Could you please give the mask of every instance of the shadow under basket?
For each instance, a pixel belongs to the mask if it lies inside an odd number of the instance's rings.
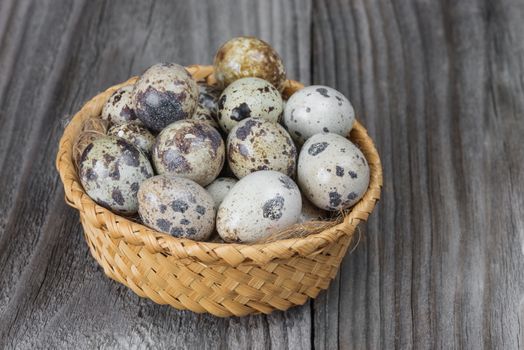
[[[99,94],[86,103],[66,127],[60,142],[56,163],[65,191],[66,202],[79,211],[87,243],[93,256],[102,267],[106,275],[130,288],[141,297],[146,297],[159,304],[167,304],[178,309],[186,309],[199,313],[205,312],[221,317],[242,316],[254,313],[269,313],[275,310],[286,310],[292,306],[304,304],[310,298],[315,298],[321,290],[327,289],[331,280],[335,277],[340,264],[354,238],[357,225],[367,220],[380,196],[382,184],[382,170],[379,156],[371,139],[362,125],[356,122],[349,138],[362,150],[370,166],[370,181],[368,190],[360,201],[348,211],[341,221],[322,231],[302,238],[295,238],[254,245],[201,242],[176,238],[156,231],[118,215],[97,204],[87,195],[79,181],[72,157],[74,140],[81,130],[83,120],[100,115],[103,106],[114,91],[124,85],[134,83],[136,77],[114,86]],[[186,67],[196,80],[205,80],[211,84],[215,83],[212,66],[193,66]],[[287,80],[283,94],[286,98],[304,86],[299,82]]]

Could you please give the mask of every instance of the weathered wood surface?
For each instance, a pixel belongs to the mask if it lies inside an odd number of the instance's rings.
[[[4,0],[0,2],[0,348],[289,348],[298,349],[459,348],[516,349],[524,347],[524,74],[524,1],[369,1],[365,0],[259,1],[126,1]],[[145,300],[105,277],[88,253],[76,212],[65,205],[54,161],[63,121],[99,90],[139,73],[154,62],[210,63],[215,49],[228,38],[246,34],[257,35],[272,43],[283,56],[291,77],[303,82],[332,85],[348,95],[381,151],[385,181],[383,199],[362,232],[366,234],[357,249],[345,259],[339,275],[327,292],[304,306],[266,316],[223,319],[177,311]]]

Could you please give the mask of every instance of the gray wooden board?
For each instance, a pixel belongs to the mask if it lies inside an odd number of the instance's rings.
[[[0,348],[268,348],[317,349],[410,348],[523,348],[524,302],[524,1],[411,1],[337,0],[289,1],[130,1],[2,0],[0,8]],[[179,311],[140,298],[124,287],[106,278],[89,254],[76,213],[64,203],[62,187],[53,164],[64,121],[95,93],[139,73],[156,61],[209,64],[218,45],[236,35],[257,35],[272,43],[283,56],[291,79],[337,87],[351,99],[359,116],[375,140],[383,161],[385,185],[381,202],[367,224],[361,227],[362,239],[356,250],[344,260],[339,274],[330,288],[313,301],[284,313],[225,319]]]

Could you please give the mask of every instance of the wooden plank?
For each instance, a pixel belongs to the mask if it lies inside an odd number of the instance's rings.
[[[36,348],[44,346],[50,348],[231,348],[235,347],[308,349],[311,345],[311,314],[309,305],[269,316],[223,319],[174,310],[137,297],[126,288],[106,278],[90,256],[82,236],[77,214],[64,204],[62,187],[53,165],[62,126],[62,119],[77,110],[85,100],[112,84],[122,81],[159,61],[174,61],[182,64],[211,63],[213,53],[223,41],[237,35],[257,35],[270,42],[283,54],[291,77],[308,83],[310,78],[309,53],[310,3],[301,1],[246,1],[239,4],[233,1],[188,2],[184,1],[50,1],[3,1],[0,19],[2,47],[0,54],[0,163],[0,187],[2,195],[0,203],[0,343],[3,347]]]
[[[524,132],[524,103],[522,81],[524,62],[524,4],[516,0],[443,2],[335,1],[194,1],[7,1],[0,2],[0,261],[0,347],[99,348],[329,348],[522,348],[523,326],[524,252],[524,151],[521,145]],[[211,63],[212,52],[226,39],[241,34],[258,35],[272,43],[284,56],[291,78],[334,86],[349,96],[381,152],[385,176],[384,198],[363,231],[364,239],[354,253],[345,259],[339,275],[330,288],[312,304],[268,316],[222,319],[173,310],[137,297],[124,287],[107,279],[89,255],[76,214],[63,203],[63,192],[53,165],[63,120],[95,93],[162,60],[183,63]]]
[[[479,1],[442,2],[412,1],[337,1],[318,0],[313,3],[313,82],[336,86],[352,100],[362,120],[375,139],[383,161],[385,181],[383,200],[367,225],[365,238],[354,254],[345,259],[337,284],[314,303],[315,348],[522,348],[523,287],[524,183],[522,138],[524,134],[524,94],[522,84],[524,53],[524,3],[516,1],[483,2]]]

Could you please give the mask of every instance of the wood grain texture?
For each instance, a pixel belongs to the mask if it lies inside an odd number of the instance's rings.
[[[524,3],[515,1],[487,2],[470,1],[450,2],[423,1],[407,2],[356,1],[334,2],[325,0],[314,3],[313,32],[313,81],[335,86],[348,95],[377,144],[382,157],[385,176],[383,200],[367,225],[366,238],[354,253],[347,257],[341,269],[339,279],[320,303],[315,302],[315,332],[330,336],[314,338],[316,347],[371,348],[522,348],[523,248],[523,149],[519,145],[524,135],[524,101],[522,80]]]
[[[210,63],[217,47],[232,36],[244,34],[260,36],[270,42],[285,55],[290,76],[308,83],[310,71],[309,4],[284,1],[264,2],[250,1],[234,7],[232,1],[211,2],[130,1],[9,1],[2,3],[1,28],[8,28],[2,34],[1,68],[0,172],[2,195],[0,208],[0,347],[15,348],[217,348],[310,348],[311,321],[309,305],[283,313],[237,319],[224,319],[178,311],[139,298],[126,288],[106,278],[90,256],[82,235],[77,213],[65,205],[61,185],[53,165],[63,120],[77,110],[86,99],[109,86],[137,74],[158,61],[173,61],[183,64]]]
[[[491,348],[520,349],[524,340],[524,147],[524,2],[518,0],[410,1],[347,0],[241,1],[124,1],[6,0],[0,2],[0,348],[243,348],[266,349]],[[182,64],[211,63],[213,53],[222,42],[236,35],[257,35],[273,44],[283,56],[291,79],[333,86],[347,95],[377,144],[383,161],[385,186],[382,200],[367,225],[361,227],[362,239],[357,249],[347,257],[329,290],[302,307],[265,316],[224,319],[178,311],[141,299],[124,287],[106,278],[89,254],[76,213],[64,204],[62,188],[53,164],[64,121],[94,94],[160,61],[174,61]]]

